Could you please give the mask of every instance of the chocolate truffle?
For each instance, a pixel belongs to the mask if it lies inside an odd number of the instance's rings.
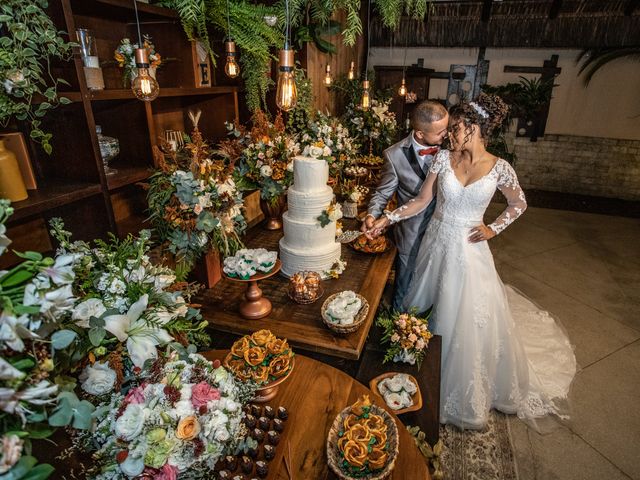
[[[279,443],[280,439],[280,434],[277,432],[272,430],[267,433],[267,437],[270,444],[275,446]]]
[[[261,443],[264,439],[265,434],[264,431],[258,428],[254,428],[256,429],[253,429],[251,435],[257,442]]]
[[[225,461],[226,469],[232,472],[236,470],[237,469],[238,461],[237,457],[236,457],[232,455],[229,455],[225,457]]]
[[[274,408],[270,406],[265,406],[264,409],[264,415],[269,418],[272,419],[274,418],[276,414]]]
[[[264,446],[264,456],[266,460],[271,460],[275,457],[276,449],[274,446],[267,444],[265,445]]]
[[[249,414],[245,416],[244,422],[248,429],[253,429],[257,425],[257,421],[256,417],[250,414]]]
[[[262,416],[258,419],[258,425],[260,429],[265,430],[269,430],[271,422],[269,418]]]
[[[278,432],[282,432],[284,429],[284,422],[280,419],[277,418],[273,420],[273,429]]]
[[[282,406],[280,406],[277,411],[277,417],[284,421],[285,420],[288,418],[288,412],[286,408]]]
[[[257,461],[256,464],[256,474],[261,478],[265,478],[268,474],[268,466],[266,462],[262,461]]]
[[[253,469],[253,463],[252,459],[247,456],[243,456],[241,459],[240,466],[242,471],[247,474],[251,473]]]

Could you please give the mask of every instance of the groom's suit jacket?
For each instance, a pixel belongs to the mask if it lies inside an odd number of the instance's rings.
[[[381,179],[376,190],[369,203],[368,213],[376,218],[380,217],[393,194],[397,192],[398,207],[417,196],[428,172],[428,168],[433,160],[434,156],[427,156],[422,167],[413,147],[411,133],[407,137],[384,151],[384,164]],[[394,237],[396,246],[400,255],[415,255],[419,246],[419,242],[434,211],[436,199],[434,199],[427,209],[422,213],[414,217],[401,222],[394,226]]]

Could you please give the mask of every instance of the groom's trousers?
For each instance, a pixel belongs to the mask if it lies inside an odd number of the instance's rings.
[[[394,291],[392,303],[392,308],[397,311],[403,311],[403,301],[409,290],[414,273],[416,261],[419,249],[429,222],[435,210],[436,204],[436,199],[434,199],[423,213],[421,213],[422,219],[418,230],[412,242],[409,251],[398,252],[395,263],[395,274]]]

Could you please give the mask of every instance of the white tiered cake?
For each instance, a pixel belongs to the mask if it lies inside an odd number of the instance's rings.
[[[327,161],[307,157],[297,156],[294,160],[294,183],[287,191],[288,205],[288,210],[283,216],[284,237],[280,241],[280,258],[282,265],[282,273],[288,277],[300,271],[314,271],[322,274],[331,269],[341,256],[341,244],[335,241],[336,231],[336,222],[332,221],[322,228],[318,218],[333,200],[333,191],[327,184],[329,172]]]

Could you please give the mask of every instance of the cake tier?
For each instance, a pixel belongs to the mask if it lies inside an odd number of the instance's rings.
[[[290,277],[294,274],[301,271],[314,271],[321,274],[326,271],[332,268],[335,263],[341,258],[341,243],[333,243],[320,248],[312,248],[296,249],[289,247],[286,243],[284,237],[280,241],[280,258],[282,266],[281,271],[283,275]]]
[[[335,243],[336,223],[331,222],[322,228],[317,219],[300,220],[292,218],[287,210],[283,215],[283,223],[284,237],[283,239],[287,246],[293,249],[312,249],[318,247],[323,247],[329,244]]]
[[[297,190],[291,187],[287,192],[288,206],[288,213],[290,218],[294,220],[307,221],[315,221],[330,204],[334,195],[332,190],[329,186],[325,186],[324,190],[310,192]]]
[[[294,159],[294,179],[293,188],[298,191],[305,192],[309,192],[325,190],[328,181],[329,169],[327,162],[324,160],[320,160],[310,157],[296,156]]]

